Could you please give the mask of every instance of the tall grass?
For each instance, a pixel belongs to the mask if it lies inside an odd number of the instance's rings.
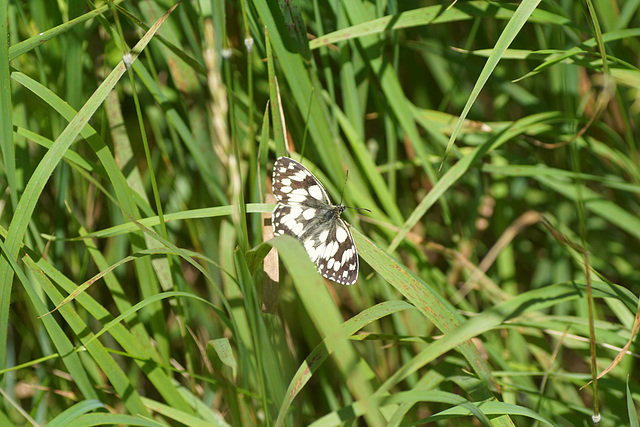
[[[593,425],[638,425],[636,403],[640,396],[635,338],[640,287],[640,131],[640,3],[636,1],[539,2],[376,2],[168,1],[56,2],[36,0],[3,2],[0,7],[0,59],[0,114],[3,197],[0,210],[0,361],[0,425],[345,425]],[[360,254],[360,277],[354,286],[341,286],[321,278],[297,241],[270,237],[270,171],[275,157],[286,154],[305,163],[337,202],[348,169],[345,203],[373,211],[345,211]]]

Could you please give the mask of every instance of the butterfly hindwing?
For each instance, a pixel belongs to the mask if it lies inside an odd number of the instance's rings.
[[[313,239],[314,244],[317,242],[323,242],[314,248],[313,255],[318,257],[315,261],[319,271],[324,277],[342,284],[352,284],[356,282],[358,271],[358,257],[355,245],[347,224],[342,219],[338,218],[329,229],[316,234],[317,238]],[[309,244],[305,244],[305,248],[313,260],[312,252],[308,249],[313,245]],[[323,240],[324,232],[326,232],[326,238]]]
[[[287,234],[299,240],[303,245],[309,256],[324,277],[342,284],[349,285],[355,283],[358,273],[358,256],[349,227],[339,216],[344,209],[344,205],[332,205],[328,195],[321,183],[300,163],[285,157],[280,157],[274,165],[273,178],[273,192],[278,202],[273,212],[272,222],[275,236]]]

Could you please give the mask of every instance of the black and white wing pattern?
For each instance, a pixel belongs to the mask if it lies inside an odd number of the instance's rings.
[[[301,242],[320,273],[326,278],[344,285],[350,285],[356,282],[358,274],[358,257],[355,245],[348,226],[340,217],[345,208],[343,204],[333,205],[324,187],[311,172],[298,162],[286,157],[279,157],[274,164],[273,173],[273,192],[277,202],[273,214],[272,220],[274,235],[288,234]]]

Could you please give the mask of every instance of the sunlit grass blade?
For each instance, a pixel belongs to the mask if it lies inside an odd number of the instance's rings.
[[[331,353],[330,347],[323,342],[310,353],[292,378],[286,393],[286,397],[280,408],[278,418],[275,425],[283,425],[286,414],[293,401],[305,385],[311,378],[314,373]],[[346,336],[352,335],[370,323],[378,320],[393,313],[412,308],[412,306],[402,301],[394,301],[379,304],[364,311],[344,323],[342,327]]]
[[[315,267],[309,259],[298,257],[302,245],[287,235],[273,239],[273,246],[278,249],[280,257],[292,278],[299,296],[318,330],[326,339],[325,344],[329,352],[334,354],[333,362],[337,364],[341,374],[350,390],[357,398],[363,401],[365,415],[365,419],[370,420],[376,425],[382,423],[382,416],[371,400],[373,391],[368,379],[368,373],[359,361],[359,357],[347,339],[347,335],[341,326],[340,315],[329,295],[321,277],[317,272]]]
[[[122,61],[110,74],[60,135],[52,147],[46,154],[31,177],[18,204],[5,241],[7,245],[7,255],[12,258],[17,256],[18,250],[39,197],[53,170],[62,158],[66,149],[70,146],[109,93],[117,83],[125,70],[125,66]],[[7,320],[10,299],[1,297],[10,292],[13,271],[3,258],[0,262],[0,312],[0,341],[6,341],[7,331]],[[167,14],[162,17],[140,41],[133,50],[134,59],[144,49],[167,16]],[[6,348],[0,347],[0,366],[4,366],[6,355]]]
[[[467,102],[451,135],[445,153],[448,152],[455,141],[463,122],[483,87],[486,83],[500,60],[503,54],[518,34],[523,26],[540,2],[540,0],[523,0],[503,31],[476,82]]]

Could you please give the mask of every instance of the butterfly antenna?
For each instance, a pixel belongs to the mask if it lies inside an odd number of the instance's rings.
[[[356,207],[345,206],[345,208],[357,210],[366,211],[371,213],[372,212],[371,210],[366,208]]]
[[[341,195],[340,204],[341,206],[342,204],[344,192],[346,185],[348,177],[348,171],[347,169],[346,174],[345,181]],[[358,210],[362,210],[366,211],[371,212],[371,210],[365,208],[353,207],[348,206],[344,206],[345,208]]]
[[[340,202],[339,204],[341,205],[343,200],[344,190],[345,190],[348,177],[348,169],[346,172],[345,182],[342,189]]]

